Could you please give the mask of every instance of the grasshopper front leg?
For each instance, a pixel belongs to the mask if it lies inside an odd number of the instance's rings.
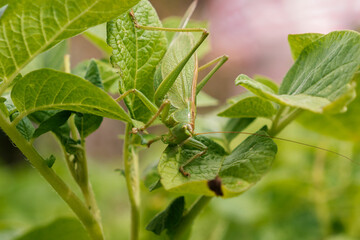
[[[130,94],[135,94],[144,104],[152,113],[154,113],[153,117],[143,126],[140,128],[133,128],[131,133],[137,133],[143,131],[149,127],[163,111],[167,112],[170,102],[169,100],[164,100],[162,104],[161,104],[159,108],[155,105],[142,93],[139,90],[135,89],[130,89],[117,98],[116,101],[120,101]]]
[[[207,151],[208,147],[201,142],[197,140],[192,137],[189,137],[188,139],[183,142],[180,146],[184,145],[197,148],[198,149],[202,151],[198,153],[193,156],[184,163],[180,165],[179,170],[182,174],[182,175],[186,177],[190,177],[190,173],[186,172],[184,169],[184,167],[191,163],[191,162],[205,154]]]
[[[223,55],[223,56],[217,58],[207,63],[200,67],[199,66],[199,71],[203,70],[207,68],[216,63],[218,64],[203,78],[197,86],[196,89],[196,93],[197,95],[209,80],[224,63],[228,60],[228,56],[227,55]]]

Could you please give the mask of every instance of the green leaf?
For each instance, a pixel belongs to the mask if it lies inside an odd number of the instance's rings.
[[[93,60],[87,60],[80,63],[72,70],[72,73],[76,75],[81,77],[85,76],[88,67],[90,63],[90,61],[95,61],[99,70],[102,81],[104,88],[104,90],[113,94],[117,93],[118,91],[118,82],[120,81],[120,77],[118,72],[112,67],[110,63],[104,61],[92,59]]]
[[[112,50],[110,46],[107,44],[106,39],[106,24],[100,24],[100,25],[93,27],[89,29],[85,32],[83,34],[84,37],[96,46],[101,50],[107,55],[109,56],[112,54]]]
[[[31,140],[34,133],[35,129],[30,120],[28,117],[23,117],[16,126],[16,128],[22,135],[27,141],[29,141]],[[10,117],[14,117],[19,114],[17,112],[16,114],[14,114]]]
[[[182,19],[179,17],[169,17],[162,20],[162,22],[163,26],[167,28],[177,28],[180,26]],[[197,52],[199,59],[200,59],[210,52],[211,48],[209,39],[206,39],[198,49]],[[190,20],[186,26],[186,28],[203,28],[208,29],[209,25],[207,21],[204,21]],[[165,32],[169,43],[172,41],[176,33],[174,32]],[[195,33],[191,33],[194,35],[194,39],[198,39],[200,38],[202,33],[198,32],[193,32]]]
[[[342,95],[346,89],[346,84],[350,82],[360,65],[360,34],[353,31],[336,31],[328,34],[309,44],[301,53],[298,59],[286,75],[279,89],[279,94],[297,95],[304,94],[312,96],[325,98],[332,101]]]
[[[88,28],[108,21],[131,8],[139,0],[69,0],[65,1],[51,0],[39,0],[35,1],[29,0],[10,1],[7,9],[0,20],[3,27],[0,30],[0,78],[4,78],[7,81],[12,80],[24,66],[28,64],[34,57],[65,39],[72,37],[84,31]]]
[[[241,133],[234,133],[236,132],[240,132],[250,125],[255,119],[256,118],[233,118],[228,120],[223,130],[223,131],[230,132],[235,132],[233,133],[224,133],[225,137],[229,143],[230,142],[237,136]]]
[[[284,78],[279,90],[279,95],[273,93],[269,87],[254,81],[245,75],[241,75],[236,79],[236,83],[245,87],[260,97],[270,100],[285,106],[295,107],[305,109],[317,113],[323,113],[327,111],[334,112],[334,106],[331,102],[338,101],[336,109],[339,111],[344,111],[346,106],[342,106],[338,103],[346,104],[345,100],[350,98],[348,82],[349,83],[360,66],[360,36],[357,32],[351,31],[338,31],[330,33],[307,45],[303,50],[295,63]]]
[[[52,167],[56,160],[56,157],[54,155],[50,155],[50,157],[46,159],[45,158],[46,164],[47,164],[49,168],[53,168]]]
[[[108,33],[107,42],[113,49],[113,54],[111,58],[112,63],[120,68],[121,79],[119,88],[121,94],[131,89],[136,89],[143,93],[148,99],[152,100],[154,93],[153,80],[155,71],[166,50],[167,44],[165,33],[161,31],[154,31],[139,29],[135,28],[134,24],[129,14],[125,13],[114,20],[110,21],[107,27]],[[155,10],[147,0],[142,0],[133,9],[137,20],[140,25],[158,27],[162,26]],[[146,123],[153,115],[137,96],[131,95],[124,99],[132,118]]]
[[[58,129],[67,122],[68,118],[70,117],[72,112],[70,111],[59,111],[45,120],[41,122],[39,126],[35,131],[32,137],[35,138],[36,138],[45,133],[51,131]]]
[[[271,89],[272,89],[274,93],[278,93],[279,87],[274,81],[267,77],[260,75],[255,75],[254,78],[254,80],[261,83],[265,85]]]
[[[43,125],[42,124],[61,112],[64,112],[61,110],[49,110],[45,111],[38,111],[33,113],[29,115],[29,119],[34,122],[40,125],[39,126]],[[58,125],[58,127],[54,127],[50,130],[57,136],[61,143],[65,143],[69,141],[70,137],[70,129],[67,123],[60,126],[58,124],[54,124],[54,125]],[[61,113],[61,115],[62,115],[66,113]]]
[[[84,78],[96,86],[102,89],[104,89],[104,87],[102,83],[102,79],[101,78],[99,69],[96,62],[94,60],[90,60],[90,62],[86,71],[85,77]]]
[[[150,192],[161,187],[160,176],[157,169],[157,164],[156,164],[147,168],[144,172],[145,177],[144,180],[144,184],[148,189]]]
[[[307,33],[303,34],[289,34],[288,36],[288,40],[290,47],[293,59],[296,60],[297,60],[302,51],[305,47],[321,37],[325,35],[324,34],[314,33]]]
[[[63,41],[54,47],[42,53],[37,56],[28,64],[21,70],[21,75],[25,75],[30,72],[43,68],[50,68],[56,70],[63,70],[64,60],[64,56],[68,51],[68,45],[66,41]]]
[[[242,193],[247,190],[261,178],[270,168],[273,160],[277,151],[276,144],[268,136],[265,131],[261,130],[254,135],[249,137],[233,150],[231,154],[227,155],[224,149],[219,145],[213,141],[202,136],[197,136],[196,139],[200,141],[208,147],[207,152],[200,157],[194,160],[183,169],[190,174],[190,177],[184,177],[179,171],[180,165],[185,162],[201,150],[186,146],[169,145],[162,154],[158,168],[161,178],[161,182],[164,188],[169,191],[210,196],[215,196],[222,192],[224,198],[233,197]],[[210,189],[208,184],[216,179],[220,188],[216,191]]]
[[[263,84],[253,80],[246,75],[240,74],[235,81],[236,85],[240,85],[246,88],[258,96],[264,99],[272,101],[281,105],[300,108],[314,112],[319,113],[323,113],[325,107],[329,105],[332,102],[326,98],[307,95],[308,94],[301,94],[291,95],[285,94],[279,95],[274,93],[270,88]]]
[[[48,69],[43,69],[29,73],[14,85],[11,95],[12,100],[22,116],[24,116],[36,111],[50,109],[60,109],[79,112],[92,114],[124,121],[130,122],[131,120],[122,108],[108,95],[103,91],[89,82],[74,75],[64,73]]]
[[[265,99],[256,96],[253,96],[249,97],[245,97],[218,114],[218,116],[232,118],[244,118],[242,117],[249,118],[258,117],[271,118],[276,112],[276,110],[273,104],[269,101]]]
[[[102,117],[90,114],[77,114],[75,117],[75,124],[80,134],[81,138],[85,138],[95,131],[99,128],[103,120],[103,118]]]
[[[183,196],[176,198],[165,210],[154,217],[146,227],[147,230],[150,231],[154,232],[155,234],[160,235],[162,231],[166,230],[170,231],[173,230],[180,221],[183,215],[185,206],[185,199]]]
[[[316,114],[308,112],[303,113],[297,120],[305,127],[312,130],[328,136],[330,136],[347,141],[360,142],[360,82],[360,74],[357,74],[355,78],[356,86],[356,97],[354,101],[350,103],[347,107],[347,111],[343,113],[337,114]]]
[[[71,239],[82,240],[88,240],[90,239],[82,225],[77,219],[69,218],[60,218],[52,222],[47,225],[37,227],[24,234],[23,236],[16,238],[16,240],[50,240],[48,239],[57,240],[67,240]]]
[[[9,95],[5,95],[2,99],[1,101],[3,101],[0,105],[1,108],[5,115],[12,121],[18,116],[19,116],[19,113],[13,103]],[[35,129],[29,118],[25,117],[19,121],[16,126],[17,129],[21,134],[27,141],[30,141],[35,130]]]

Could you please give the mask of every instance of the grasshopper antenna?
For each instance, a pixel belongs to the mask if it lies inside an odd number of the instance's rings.
[[[360,164],[355,161],[352,159],[340,153],[324,148],[309,144],[283,138],[279,137],[276,137],[268,135],[253,133],[247,132],[229,131],[224,131],[220,132],[210,132],[198,133],[194,134],[194,136],[201,135],[209,134],[222,133],[235,133],[249,135],[253,135],[262,137],[266,137],[277,140],[284,141],[301,145],[317,149],[333,154],[334,154],[340,157],[344,158],[357,165],[360,166]]]

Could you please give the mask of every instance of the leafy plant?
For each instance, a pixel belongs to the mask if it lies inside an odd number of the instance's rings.
[[[195,124],[200,98],[209,98],[201,90],[214,74],[227,60],[227,56],[222,56],[198,67],[199,57],[209,50],[206,40],[208,33],[203,23],[189,21],[197,2],[192,3],[182,19],[168,19],[162,24],[155,10],[147,0],[135,1],[114,0],[72,1],[35,1],[21,0],[3,4],[3,14],[0,19],[3,27],[0,31],[0,96],[0,127],[73,211],[87,231],[81,230],[81,226],[75,219],[59,219],[49,225],[31,231],[18,239],[44,238],[61,239],[69,238],[86,239],[86,233],[93,239],[104,239],[100,213],[89,178],[85,139],[101,126],[104,117],[126,122],[123,147],[124,172],[131,208],[131,239],[139,239],[140,213],[139,151],[160,140],[167,145],[155,167],[151,168],[146,177],[146,184],[151,191],[158,188],[184,195],[191,194],[199,196],[187,210],[184,196],[177,197],[164,211],[157,214],[145,229],[160,235],[165,232],[170,239],[184,239],[190,236],[192,222],[213,197],[229,198],[238,196],[248,190],[270,170],[278,150],[273,138],[303,112],[302,119],[311,118],[322,122],[324,117],[355,113],[356,82],[360,64],[360,34],[353,31],[338,31],[327,34],[311,34],[289,35],[289,42],[295,62],[279,87],[271,79],[261,76],[251,78],[242,74],[236,78],[235,84],[245,87],[250,91],[229,100],[229,105],[217,115],[228,118],[223,126],[223,137],[206,137],[196,131],[199,126]],[[65,52],[66,44],[62,41],[85,31],[90,27],[107,22],[107,41],[93,33],[86,31],[85,36],[111,57],[110,62],[97,60],[85,61],[71,71],[68,55],[63,62],[48,63],[45,59]],[[33,140],[47,132],[52,132],[61,146],[68,169],[83,194],[83,202],[52,168],[57,159],[52,155],[45,157],[40,155],[33,145]],[[241,132],[253,123],[256,118],[269,118],[272,124],[262,127],[235,147],[230,144]],[[168,133],[158,136],[148,133],[147,128],[154,124],[163,125]],[[198,84],[198,72],[213,67]],[[114,100],[107,92],[114,93],[118,90],[121,96]],[[126,106],[127,112],[117,103],[123,100]],[[59,228],[69,235],[60,235]],[[308,126],[316,126],[316,120]],[[59,71],[63,66],[65,71]]]

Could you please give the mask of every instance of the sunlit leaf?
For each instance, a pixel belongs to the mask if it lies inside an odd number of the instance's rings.
[[[6,10],[0,21],[3,27],[0,30],[0,78],[4,78],[5,82],[13,79],[25,65],[26,65],[35,57],[42,52],[50,48],[63,40],[79,34],[88,28],[110,20],[129,9],[139,1],[135,0],[70,0],[66,1],[50,0],[39,0],[35,1],[27,0],[20,0],[16,1],[10,1]]]
[[[108,95],[103,91],[89,82],[74,75],[64,73],[48,69],[43,69],[30,73],[17,82],[13,88],[11,95],[12,100],[22,116],[24,116],[36,111],[50,109],[60,109],[92,114],[105,117],[112,118],[128,122],[132,121],[131,120],[122,108]]]
[[[314,33],[305,33],[303,34],[289,34],[288,36],[288,40],[290,47],[293,59],[295,60],[297,59],[304,48],[311,43],[316,40],[323,36],[324,36],[324,34]]]
[[[218,116],[224,117],[235,118],[241,118],[245,117],[247,118],[258,117],[271,118],[276,112],[276,110],[273,104],[269,101],[265,99],[256,96],[252,96],[250,97],[246,97],[242,99],[230,106],[226,109],[218,114]]]

